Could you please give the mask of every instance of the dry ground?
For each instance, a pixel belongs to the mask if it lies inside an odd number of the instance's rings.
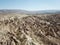
[[[31,15],[32,16],[24,15],[12,15],[14,16],[10,15],[12,16],[8,15],[4,15],[6,16],[0,16],[0,45],[60,45],[60,15],[37,15],[33,16]]]

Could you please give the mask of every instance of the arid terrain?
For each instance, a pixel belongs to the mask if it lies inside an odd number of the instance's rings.
[[[60,45],[60,14],[56,14],[48,15],[49,14],[43,15],[33,15],[19,14],[21,15],[17,14],[4,14],[0,13],[0,45]]]

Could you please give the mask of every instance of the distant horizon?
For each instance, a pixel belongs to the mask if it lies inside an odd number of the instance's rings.
[[[39,11],[42,10],[40,11],[45,10],[60,10],[60,9],[39,9],[33,10],[21,9],[0,9],[1,10],[21,10],[32,11]]]
[[[38,11],[49,10],[60,10],[60,9],[45,9],[37,10],[33,10],[21,9],[0,9],[1,10],[20,10],[31,11]]]
[[[16,9],[25,10],[32,11],[45,10],[60,10],[60,0],[0,0],[0,10],[3,9]]]

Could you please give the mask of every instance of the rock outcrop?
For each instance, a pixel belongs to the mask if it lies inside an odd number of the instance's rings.
[[[6,19],[6,16],[1,18],[0,21],[0,45],[60,45],[60,15],[44,15],[42,16],[28,16],[19,18],[18,16],[14,16],[8,17]]]

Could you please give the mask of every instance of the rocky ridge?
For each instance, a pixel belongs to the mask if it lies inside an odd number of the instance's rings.
[[[19,18],[18,16],[14,16],[8,17],[6,19],[6,16],[1,18],[0,19],[0,45],[60,45],[60,15],[42,15],[44,16],[40,15],[42,16],[37,15],[35,16],[28,16]]]

